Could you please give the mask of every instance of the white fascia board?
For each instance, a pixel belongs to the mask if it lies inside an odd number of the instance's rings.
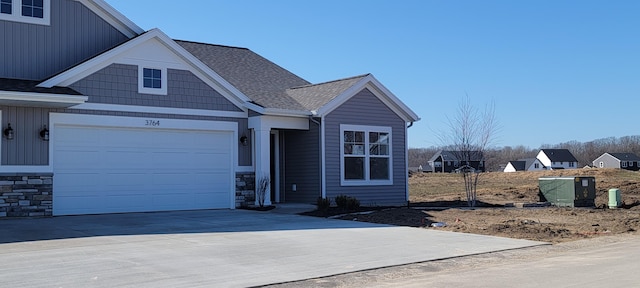
[[[0,100],[22,102],[38,102],[42,103],[63,104],[70,104],[65,106],[70,106],[84,103],[88,100],[88,96],[75,95],[53,94],[26,92],[0,91]]]
[[[103,0],[76,0],[83,4],[126,36],[130,38],[136,37],[140,34],[144,33],[144,30]]]
[[[86,103],[69,107],[72,109],[106,111],[127,112],[149,113],[162,114],[184,115],[201,116],[223,117],[234,118],[247,118],[247,111],[230,111],[208,110],[199,109],[177,108],[165,107],[143,106],[111,104],[90,103]]]
[[[362,79],[325,105],[316,111],[313,111],[319,115],[326,115],[345,103],[345,102],[365,88],[368,88],[371,92],[400,117],[407,122],[413,122],[421,120],[416,114],[401,101],[390,91],[385,87],[372,75],[368,75]]]
[[[50,113],[50,126],[49,124],[50,133],[55,134],[56,125],[74,125],[85,126],[108,127],[142,128],[147,129],[170,129],[191,130],[214,131],[222,131],[233,132],[237,135],[238,126],[237,122],[223,121],[195,120],[141,117],[115,116],[65,113]],[[149,125],[150,121],[157,121],[158,125]]]
[[[248,128],[262,131],[274,129],[284,129],[305,130],[309,130],[309,121],[307,118],[291,117],[284,116],[262,115],[263,116],[250,117],[248,123]]]

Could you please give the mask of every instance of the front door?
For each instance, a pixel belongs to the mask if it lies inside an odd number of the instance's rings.
[[[278,137],[279,135],[278,131],[272,131],[270,138],[270,196],[273,203],[279,203],[284,202],[284,199],[281,199],[281,195],[279,189],[279,178],[280,174],[279,171],[280,167],[279,146],[279,141]]]

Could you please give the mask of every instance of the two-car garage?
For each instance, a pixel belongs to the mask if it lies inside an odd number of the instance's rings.
[[[235,181],[234,168],[237,157],[235,138],[238,123],[228,122],[164,119],[64,114],[51,113],[51,160],[54,172],[53,215],[65,215],[203,209],[222,208],[234,208]]]

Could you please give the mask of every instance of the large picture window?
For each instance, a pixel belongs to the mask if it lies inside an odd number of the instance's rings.
[[[341,138],[341,181],[342,185],[392,185],[391,128],[374,126],[348,125],[345,124],[340,126]]]

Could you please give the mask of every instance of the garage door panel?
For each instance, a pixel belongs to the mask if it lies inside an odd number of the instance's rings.
[[[57,151],[56,157],[65,159],[61,161],[56,168],[63,169],[68,168],[85,167],[89,167],[96,163],[100,163],[101,158],[99,151],[79,150],[65,150]]]
[[[231,208],[234,197],[232,147],[233,132],[119,128],[109,127],[81,127],[60,125],[56,127],[56,135],[54,145],[54,215],[61,215],[178,210],[223,208]]]

